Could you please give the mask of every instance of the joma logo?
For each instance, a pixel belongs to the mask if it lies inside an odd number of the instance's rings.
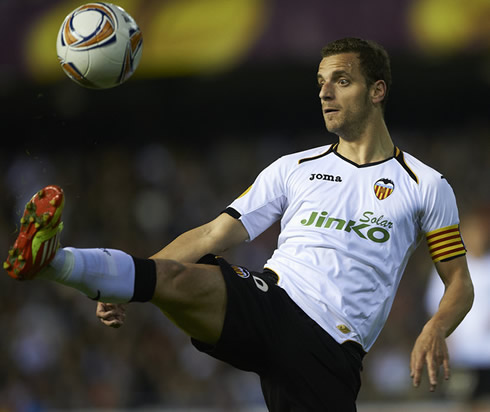
[[[312,173],[309,179],[310,180],[321,180],[335,182],[342,182],[342,178],[339,176],[338,175],[336,176],[329,174],[324,174],[316,173],[318,174]]]

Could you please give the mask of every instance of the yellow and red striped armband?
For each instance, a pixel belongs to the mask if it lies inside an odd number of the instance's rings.
[[[466,251],[459,229],[459,225],[453,225],[427,233],[426,237],[428,244],[430,253],[433,261],[437,262],[458,256],[464,255]]]

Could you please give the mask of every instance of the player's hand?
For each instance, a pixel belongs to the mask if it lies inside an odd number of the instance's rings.
[[[437,386],[440,367],[442,365],[444,373],[444,379],[448,380],[450,376],[449,357],[446,342],[446,337],[444,332],[427,324],[417,339],[412,351],[410,364],[411,370],[411,376],[414,387],[419,387],[421,381],[424,365],[426,366],[429,379],[430,391],[434,392]]]
[[[104,325],[115,328],[118,328],[123,325],[126,317],[126,304],[115,304],[99,302],[97,304],[96,315],[101,321]]]

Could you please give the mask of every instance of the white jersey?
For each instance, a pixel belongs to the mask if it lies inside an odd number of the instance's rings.
[[[393,157],[383,161],[360,166],[338,155],[335,144],[281,157],[261,172],[252,186],[230,205],[243,224],[252,240],[281,218],[281,228],[277,248],[265,266],[279,276],[278,285],[286,290],[291,299],[339,343],[351,340],[358,342],[367,351],[371,348],[387,319],[396,291],[410,255],[425,234],[434,262],[466,254],[459,231],[459,218],[454,194],[448,182],[437,172],[411,156],[396,149]]]

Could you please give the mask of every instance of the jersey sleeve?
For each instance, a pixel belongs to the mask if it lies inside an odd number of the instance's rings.
[[[286,204],[285,183],[286,171],[282,159],[279,159],[262,171],[251,186],[234,201],[229,205],[228,210],[233,210],[237,212],[233,215],[241,220],[249,235],[249,240],[253,240],[274,223],[282,217]]]
[[[424,209],[421,221],[422,225],[422,229],[425,234],[432,260],[436,262],[448,260],[466,254],[466,250],[460,232],[458,211],[455,196],[451,187],[445,178],[441,176],[439,178],[435,178],[424,196]]]

